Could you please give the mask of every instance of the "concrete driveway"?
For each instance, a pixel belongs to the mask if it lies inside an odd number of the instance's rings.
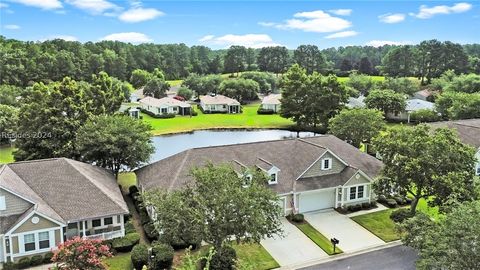
[[[333,210],[327,210],[329,211],[306,213],[304,218],[316,229],[329,239],[334,237],[339,240],[339,247],[345,252],[351,252],[368,248],[381,245],[385,243],[379,238],[352,220],[347,216],[340,214]]]
[[[328,257],[329,256],[306,236],[296,227],[285,219],[282,219],[282,225],[285,235],[283,238],[278,237],[270,238],[261,241],[262,246],[264,247],[281,266],[288,266]]]

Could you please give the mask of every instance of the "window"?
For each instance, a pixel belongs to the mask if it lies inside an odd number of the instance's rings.
[[[6,210],[6,203],[5,196],[0,196],[0,211],[5,210]]]
[[[50,248],[50,241],[49,232],[42,232],[38,234],[39,242],[39,248],[41,249],[45,249]]]
[[[477,168],[476,173],[476,175],[480,175],[480,164]],[[0,199],[0,211],[1,209],[1,197]]]
[[[352,187],[351,186],[350,191],[349,195],[350,193],[349,198],[351,200],[357,199],[356,198],[356,193],[357,187]]]
[[[358,186],[357,193],[357,199],[363,198],[364,196],[364,186]]]
[[[276,173],[272,173],[271,175],[270,173],[270,178],[268,182],[270,183],[268,184],[273,184],[277,183],[277,175]]]
[[[327,170],[331,169],[332,165],[332,159],[328,158],[324,159],[322,161],[322,167],[321,165],[322,170]]]
[[[24,235],[24,248],[26,252],[35,250],[35,234],[28,234]]]
[[[166,114],[167,112],[167,108],[161,108],[161,112],[162,114]]]
[[[113,224],[113,218],[111,217],[107,218],[104,218],[104,225],[109,225]]]
[[[99,219],[95,219],[97,220],[92,220],[92,227],[100,227],[101,225],[101,220]]]

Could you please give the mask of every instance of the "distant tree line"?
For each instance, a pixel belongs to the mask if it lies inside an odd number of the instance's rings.
[[[144,44],[136,45],[115,41],[88,42],[84,43],[57,39],[41,42],[27,42],[11,39],[0,36],[0,84],[27,86],[37,82],[61,81],[65,76],[80,81],[90,81],[92,75],[104,71],[111,76],[123,81],[128,81],[136,70],[143,70],[152,73],[157,69],[162,70],[166,80],[182,79],[193,73],[203,75],[207,74],[236,73],[246,71],[265,71],[277,74],[286,72],[291,65],[298,64],[310,74],[316,71],[322,74],[335,74],[339,76],[347,76],[353,71],[368,75],[415,76],[428,81],[439,76],[447,70],[454,70],[456,74],[472,72],[480,74],[480,44],[462,45],[446,41],[429,40],[416,45],[397,46],[387,45],[381,47],[363,46],[350,46],[320,50],[316,45],[301,45],[293,51],[281,46],[254,49],[241,46],[232,46],[226,50],[213,50],[205,46],[195,46],[189,47],[184,44]]]

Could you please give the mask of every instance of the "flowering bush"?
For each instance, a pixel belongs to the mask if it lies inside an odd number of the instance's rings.
[[[57,264],[57,268],[60,270],[94,270],[105,269],[102,263],[101,259],[105,257],[111,257],[112,255],[108,246],[104,244],[101,240],[95,240],[83,239],[78,236],[59,245],[53,256],[52,261]]]

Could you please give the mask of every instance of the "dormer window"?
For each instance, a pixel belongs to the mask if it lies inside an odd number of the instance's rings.
[[[330,170],[332,167],[332,159],[330,158],[326,158],[322,160],[321,165],[321,169],[324,170]]]
[[[249,174],[245,174],[243,177],[243,187],[248,187],[251,183],[253,177],[252,174],[248,173]]]
[[[277,173],[272,173],[271,172],[270,177],[268,181],[268,184],[277,184],[278,180],[277,182]]]

